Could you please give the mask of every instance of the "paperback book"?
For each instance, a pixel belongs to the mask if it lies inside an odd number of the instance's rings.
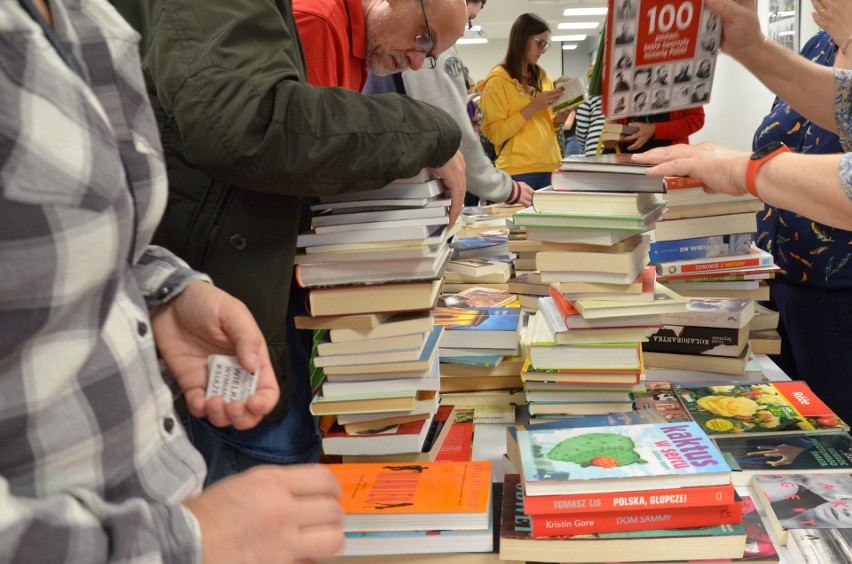
[[[732,478],[735,485],[745,486],[749,485],[753,476],[762,474],[791,473],[852,473],[852,436],[844,432],[822,433],[794,433],[776,437],[761,437],[741,436],[715,439],[715,443],[732,469]]]
[[[730,484],[730,468],[702,429],[693,422],[654,424],[596,428],[566,429],[535,429],[518,431],[518,443],[524,492],[529,496],[563,494],[571,492],[607,492],[660,489],[664,484],[676,487]]]
[[[852,474],[844,473],[823,474],[817,473],[790,473],[786,474],[756,475],[753,479],[752,484],[757,498],[764,508],[770,527],[781,545],[786,545],[789,531],[795,529],[804,530],[850,528],[852,524],[849,507],[849,500],[852,496]]]
[[[520,308],[498,307],[467,308],[463,307],[438,307],[433,310],[434,323],[444,328],[440,343],[440,347],[477,348],[517,348],[519,342],[523,317]]]
[[[650,246],[649,255],[651,262],[656,263],[667,261],[677,261],[702,258],[713,258],[748,253],[754,238],[754,233],[736,233],[722,235],[665,241],[653,241]]]
[[[747,327],[754,314],[754,301],[749,299],[723,298],[694,298],[689,298],[685,311],[661,314],[659,321],[665,325],[672,325],[702,327],[730,328],[739,329]]]
[[[763,436],[808,432],[827,433],[839,431],[848,431],[849,427],[819,398],[813,393],[804,381],[780,381],[757,384],[701,386],[674,385],[679,397],[694,420],[711,437],[726,437],[742,435]]]
[[[487,461],[473,462],[441,462],[412,464],[372,463],[332,464],[327,466],[336,476],[341,486],[340,502],[345,513],[343,526],[345,532],[360,531],[390,531],[450,529],[463,530],[484,530],[489,528],[491,488],[491,463]]]
[[[746,253],[721,257],[697,258],[682,260],[667,260],[657,263],[657,273],[662,274],[674,275],[681,274],[701,274],[708,272],[730,271],[740,269],[765,267],[774,265],[773,255],[753,245]]]
[[[538,212],[563,213],[601,213],[634,215],[641,214],[657,202],[656,198],[653,193],[631,192],[589,192],[566,190],[555,190],[551,187],[545,187],[533,193],[532,202],[534,210]]]
[[[734,357],[738,357],[747,345],[749,340],[749,332],[747,326],[740,329],[671,325],[665,325],[648,333],[648,341],[643,344],[643,351],[648,352],[666,352],[686,354]]]

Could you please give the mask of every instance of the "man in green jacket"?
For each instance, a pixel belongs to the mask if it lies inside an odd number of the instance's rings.
[[[304,57],[289,1],[259,2],[251,0],[111,0],[126,19],[142,34],[141,56],[151,99],[159,123],[170,182],[169,203],[154,240],[212,277],[215,284],[245,302],[263,330],[281,388],[281,400],[271,420],[248,432],[217,428],[189,417],[190,435],[210,466],[207,483],[262,462],[289,463],[316,460],[319,442],[314,421],[309,412],[310,392],[307,369],[308,334],[295,335],[292,311],[304,305],[289,297],[303,198],[378,188],[397,178],[414,177],[423,167],[433,167],[449,188],[453,202],[451,220],[459,214],[465,191],[464,162],[458,151],[461,133],[455,121],[441,110],[400,95],[368,97],[340,88],[318,88],[308,85]],[[366,25],[376,27],[380,45],[367,45],[368,56],[379,56],[396,70],[418,67],[450,46],[462,35],[467,16],[463,0],[428,0],[404,2],[364,0]]]

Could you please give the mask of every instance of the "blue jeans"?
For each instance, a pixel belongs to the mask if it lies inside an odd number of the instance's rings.
[[[515,175],[512,175],[512,179],[519,182],[524,182],[526,183],[535,190],[551,185],[551,172],[538,172],[536,173],[527,173]]]

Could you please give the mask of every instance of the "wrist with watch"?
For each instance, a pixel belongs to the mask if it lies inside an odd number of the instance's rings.
[[[746,174],[746,187],[749,193],[758,198],[756,187],[756,183],[757,175],[761,167],[774,157],[786,152],[790,152],[790,148],[780,141],[773,141],[756,150],[750,157],[747,165]]]

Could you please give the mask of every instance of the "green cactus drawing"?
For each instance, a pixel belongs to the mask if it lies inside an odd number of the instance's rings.
[[[567,439],[560,442],[548,452],[547,457],[552,460],[575,463],[583,467],[595,466],[605,468],[624,466],[636,463],[642,464],[646,463],[635,450],[635,443],[628,437],[612,433],[589,433]]]

